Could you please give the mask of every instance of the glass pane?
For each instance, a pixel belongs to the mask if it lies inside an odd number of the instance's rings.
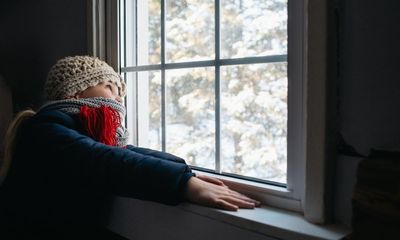
[[[126,126],[129,132],[128,139],[128,143],[130,144],[137,145],[137,127],[136,120],[137,110],[136,106],[138,106],[134,103],[136,100],[135,95],[136,87],[136,81],[137,77],[136,73],[135,73],[129,72],[131,73],[122,73],[125,80],[126,86],[126,96],[124,100],[126,108]]]
[[[138,120],[139,142],[140,146],[146,147],[158,150],[162,149],[161,141],[162,137],[161,112],[161,71],[150,71],[148,72],[138,72],[138,89],[140,89],[138,92]]]
[[[214,58],[214,1],[210,0],[178,0],[174,1],[166,1],[166,61],[170,62],[195,61]]]
[[[126,58],[127,66],[147,65],[152,64],[158,64],[162,61],[160,60],[161,52],[161,6],[159,0],[148,0],[142,1],[137,1],[137,10],[134,6],[130,6],[135,1],[127,1],[126,24]],[[137,11],[137,19],[134,19],[134,11]],[[137,34],[135,39],[135,27],[137,27]],[[137,20],[137,26],[133,25]],[[137,49],[135,46],[135,42],[137,42]],[[133,54],[136,52],[137,50],[137,54]],[[136,57],[137,59],[137,65],[136,62]]]
[[[282,54],[287,54],[287,0],[221,0],[221,58],[234,58],[254,56],[262,56]]]
[[[287,141],[287,63],[274,63],[270,64],[242,65],[221,67],[221,76],[222,80],[221,91],[221,147],[221,161],[222,171],[232,173],[284,183],[286,183]]]
[[[167,151],[173,153],[186,159],[188,164],[200,167],[214,169],[215,165],[215,123],[214,68],[196,68],[192,69],[186,69],[170,70],[166,72],[166,133]]]
[[[123,28],[121,30],[124,34],[121,39],[123,48],[121,50],[125,51],[121,53],[125,55],[120,57],[124,59],[120,61],[126,63],[122,66],[126,67],[129,66],[136,66],[136,59],[135,52],[136,46],[136,40],[135,33],[136,35],[135,16],[136,7],[134,1],[122,1],[125,6],[125,12],[121,16],[121,20]],[[122,18],[124,15],[125,19]]]
[[[161,62],[160,58],[161,54],[161,5],[159,0],[148,0],[146,1],[137,1],[138,5],[138,35],[137,33],[138,41],[138,65],[157,64]]]

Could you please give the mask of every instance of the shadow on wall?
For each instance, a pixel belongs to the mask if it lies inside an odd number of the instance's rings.
[[[47,73],[52,65],[59,59],[66,56],[87,54],[87,2],[80,0],[57,1],[49,0],[38,0],[34,1],[18,0],[11,1],[0,1],[0,73],[4,78],[12,91],[14,113],[27,108],[37,109],[42,103],[42,89]]]
[[[0,64],[4,69],[1,74],[3,75],[6,83],[11,88],[12,95],[13,109],[17,112],[28,107],[37,108],[41,103],[42,89],[46,75],[45,71],[46,67],[42,65],[42,57],[34,51],[40,52],[41,51],[34,46],[25,45],[17,51],[11,49],[1,61],[0,59]]]
[[[19,111],[24,109],[29,106],[33,108],[37,107],[40,103],[41,90],[45,76],[43,63],[44,55],[49,54],[43,46],[45,43],[40,41],[39,36],[46,27],[40,19],[40,15],[44,15],[39,10],[34,8],[29,11],[29,7],[34,3],[20,1],[5,1],[1,3],[0,20],[0,25],[2,32],[0,39],[0,50],[1,54],[0,61],[0,73],[10,88],[12,93],[13,103],[15,111]]]

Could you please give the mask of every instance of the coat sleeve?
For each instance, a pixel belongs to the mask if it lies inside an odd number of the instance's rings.
[[[193,174],[188,166],[179,161],[165,161],[171,156],[160,154],[149,154],[145,151],[134,151],[124,148],[108,146],[98,142],[82,134],[70,127],[66,118],[60,111],[59,115],[48,117],[44,120],[33,121],[27,134],[32,137],[30,141],[34,144],[34,148],[43,153],[43,158],[46,162],[47,166],[51,165],[52,171],[58,173],[62,176],[78,179],[85,185],[95,189],[109,193],[123,196],[132,197],[160,202],[168,204],[176,204],[183,200],[184,193],[187,182]]]
[[[151,149],[133,146],[134,145],[128,145],[127,148],[128,149],[134,152],[146,155],[148,155],[160,158],[171,161],[175,162],[180,163],[186,164],[184,159],[181,158],[172,154]]]

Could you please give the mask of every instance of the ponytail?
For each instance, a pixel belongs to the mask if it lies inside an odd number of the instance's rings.
[[[19,112],[9,126],[6,133],[5,138],[5,142],[4,157],[3,161],[0,166],[0,185],[6,177],[12,160],[15,147],[17,140],[18,132],[20,127],[22,123],[36,114],[37,113],[32,110],[26,110]]]

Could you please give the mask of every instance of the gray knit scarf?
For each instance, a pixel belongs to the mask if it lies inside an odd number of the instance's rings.
[[[99,97],[93,98],[68,99],[61,100],[50,101],[43,105],[39,110],[40,111],[44,110],[44,109],[48,110],[52,109],[52,110],[56,109],[71,115],[79,114],[81,106],[86,106],[96,108],[103,106],[110,107],[117,111],[120,116],[121,122],[123,122],[125,118],[125,112],[126,114],[125,106],[117,101],[111,99]],[[125,127],[121,124],[117,129],[116,133],[117,145],[118,146],[122,147],[127,145],[128,137],[129,134]]]

